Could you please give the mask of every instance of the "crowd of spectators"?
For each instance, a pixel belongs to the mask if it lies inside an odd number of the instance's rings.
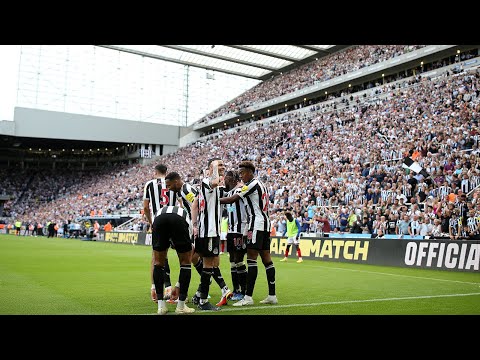
[[[430,78],[419,77],[405,87],[384,85],[379,92],[384,96],[353,101],[350,106],[341,108],[312,107],[306,111],[291,111],[275,121],[253,123],[246,127],[236,128],[184,147],[159,159],[171,170],[180,173],[186,182],[198,183],[208,158],[221,155],[228,170],[235,170],[241,160],[248,159],[256,164],[257,174],[269,187],[271,219],[277,234],[282,233],[284,210],[291,210],[299,220],[305,233],[360,232],[377,236],[385,234],[461,237],[478,236],[480,217],[479,191],[476,187],[480,184],[479,127],[480,98],[479,94],[480,76],[478,71],[456,73]],[[7,176],[8,188],[21,193],[21,203],[10,204],[14,217],[27,221],[59,220],[87,214],[92,211],[105,212],[140,202],[144,183],[153,176],[152,165],[136,164],[102,172],[84,174],[56,175],[40,173],[25,181],[26,174],[22,173],[14,179]],[[410,156],[432,176],[426,178],[402,167],[404,156]],[[46,202],[34,202],[39,197],[37,190],[48,189]]]
[[[140,209],[136,203],[142,199],[145,178],[153,176],[153,171],[146,166],[134,165],[119,165],[113,169],[107,169],[91,171],[73,171],[64,169],[53,172],[44,170],[36,171],[32,170],[16,172],[14,176],[4,171],[0,179],[0,184],[6,184],[8,189],[15,188],[15,184],[20,184],[15,192],[10,193],[16,195],[15,199],[5,204],[5,211],[10,218],[19,219],[25,224],[38,222],[43,223],[50,221],[63,224],[69,220],[72,221],[81,216],[93,216],[113,214],[123,209],[127,212]]]
[[[479,73],[463,73],[433,79],[421,78],[408,88],[386,89],[384,98],[364,106],[356,105],[340,110],[313,109],[308,113],[298,111],[287,114],[274,125],[252,124],[244,129],[236,129],[195,144],[165,157],[170,168],[175,168],[186,177],[187,181],[195,181],[201,168],[195,164],[204,164],[207,158],[217,154],[223,154],[227,169],[234,168],[240,159],[250,159],[258,165],[258,174],[270,187],[272,218],[277,225],[282,221],[284,209],[293,209],[300,221],[312,200],[315,208],[308,231],[317,231],[319,225],[327,222],[331,230],[352,231],[354,215],[362,222],[366,215],[367,225],[360,226],[361,230],[375,235],[383,222],[381,216],[399,222],[406,215],[415,222],[413,212],[422,220],[440,220],[443,226],[439,234],[451,236],[449,224],[453,210],[462,211],[465,220],[472,216],[479,220],[478,190],[471,191],[480,184],[480,164],[478,154]],[[433,178],[427,180],[414,173],[407,174],[402,165],[404,155],[413,155]],[[462,195],[470,193],[467,204],[463,204]],[[184,162],[186,158],[195,159],[193,164]],[[399,232],[396,227],[385,233]],[[461,233],[453,230],[455,238]],[[339,222],[346,216],[347,222]],[[433,234],[433,228],[427,232]]]
[[[258,103],[260,103],[304,88],[360,69],[374,64],[382,62],[403,54],[425,47],[425,45],[356,45],[324,57],[294,69],[286,73],[260,83],[256,86],[237,97],[205,117],[202,121],[207,121],[232,112],[236,112]]]

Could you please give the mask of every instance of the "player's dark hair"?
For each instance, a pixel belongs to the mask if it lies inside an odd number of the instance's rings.
[[[239,168],[243,168],[250,169],[254,174],[255,170],[255,167],[251,161],[243,161],[239,164]]]
[[[176,180],[180,180],[180,175],[176,172],[170,172],[165,178],[165,180],[175,181]]]
[[[291,212],[287,211],[286,213],[285,211],[285,215],[290,222],[293,218],[293,216]]]
[[[225,176],[229,176],[232,177],[237,183],[240,180],[238,172],[234,171],[227,171],[225,174]]]
[[[163,164],[159,164],[155,166],[155,170],[159,172],[161,174],[165,174],[167,171],[167,166]]]

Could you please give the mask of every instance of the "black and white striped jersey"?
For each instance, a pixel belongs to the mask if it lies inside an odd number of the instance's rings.
[[[459,212],[460,217],[467,217],[468,212],[468,208],[466,202],[458,202],[455,205],[455,208],[458,209],[458,214]],[[458,201],[458,197],[457,196],[457,201]]]
[[[239,195],[244,201],[249,218],[249,225],[248,230],[270,231],[271,230],[269,215],[269,197],[267,189],[263,183],[255,177],[250,182],[246,183],[241,189]]]
[[[457,235],[458,234],[459,226],[459,218],[453,217],[449,219],[449,229],[451,230],[451,234],[453,235]]]
[[[179,206],[172,206],[168,205],[170,206],[165,206],[160,209],[158,214],[156,215],[159,216],[165,214],[175,214],[182,217],[187,222],[189,229],[190,236],[192,236],[193,232],[192,222],[188,213],[187,210]]]
[[[411,191],[412,193],[411,185],[409,184],[403,184],[401,188],[402,194],[406,196],[407,197],[411,197],[412,195]]]
[[[175,192],[171,191],[166,187],[166,183],[164,178],[159,178],[151,180],[145,184],[143,200],[149,200],[153,216],[154,217],[158,216],[158,212],[162,207],[170,205],[171,206],[175,205],[176,201],[176,196]]]
[[[439,187],[439,193],[440,199],[442,199],[443,200],[447,195],[451,193],[452,189],[450,186],[443,185]]]
[[[412,231],[412,235],[419,235],[420,226],[420,222],[419,224],[418,220],[412,220],[410,224],[410,227]]]
[[[380,193],[381,193],[381,197],[384,202],[386,202],[388,198],[392,196],[392,190],[390,189],[382,189]]]
[[[179,192],[176,193],[177,196],[182,199],[183,206],[187,211],[190,218],[191,218],[191,208],[193,203],[197,197],[199,193],[197,189],[190,184],[188,183],[184,183],[181,188]]]
[[[479,229],[480,223],[480,218],[473,216],[472,217],[468,217],[466,222],[468,226],[469,230],[475,234],[477,234]]]
[[[460,188],[463,192],[463,193],[467,194],[473,188],[469,187],[471,186],[471,182],[470,182],[469,178],[465,178],[461,180],[461,183]]]
[[[248,225],[248,214],[243,199],[239,199],[239,200],[231,204],[226,204],[226,207],[228,215],[228,233],[235,233],[240,234],[247,235]],[[230,190],[225,196],[229,197],[236,193],[239,194],[241,191],[241,187]]]
[[[200,190],[198,196],[199,219],[198,220],[198,235],[200,238],[213,237],[220,237],[221,229],[222,207],[220,203],[220,198],[225,196],[225,188],[221,186],[213,187],[210,184],[210,178],[204,178],[200,185]]]

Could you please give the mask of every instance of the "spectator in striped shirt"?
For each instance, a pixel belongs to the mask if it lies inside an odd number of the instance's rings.
[[[467,219],[466,220],[466,225],[468,226],[469,232],[472,236],[476,236],[477,239],[480,232],[480,228],[479,230],[480,224],[480,216],[475,216],[475,211],[473,208],[469,210]]]

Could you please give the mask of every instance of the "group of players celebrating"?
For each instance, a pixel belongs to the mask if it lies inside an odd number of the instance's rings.
[[[270,253],[270,240],[269,197],[266,187],[255,175],[255,165],[250,161],[239,162],[238,171],[225,171],[224,162],[219,158],[211,158],[208,162],[204,177],[198,187],[183,181],[178,173],[174,172],[167,173],[167,167],[161,163],[155,167],[155,178],[147,183],[144,190],[144,212],[152,230],[152,261],[151,272],[152,286],[151,290],[152,300],[158,303],[158,314],[168,314],[167,301],[177,303],[175,313],[192,313],[196,310],[186,305],[191,277],[191,263],[200,275],[200,284],[191,302],[201,311],[218,311],[231,300],[237,300],[232,306],[246,306],[254,304],[253,293],[258,273],[257,260],[259,254],[265,268],[268,287],[268,296],[259,303],[266,304],[276,304],[275,269]],[[230,257],[233,293],[226,284],[219,267],[220,241],[222,210],[223,205],[227,208],[228,218],[227,249]],[[179,259],[180,267],[178,282],[170,288],[170,271],[167,258],[167,252],[170,247],[176,251]],[[212,277],[222,290],[222,297],[216,305],[210,303],[208,295]],[[165,288],[170,289],[169,297],[164,295]],[[247,253],[247,265],[242,261]]]

